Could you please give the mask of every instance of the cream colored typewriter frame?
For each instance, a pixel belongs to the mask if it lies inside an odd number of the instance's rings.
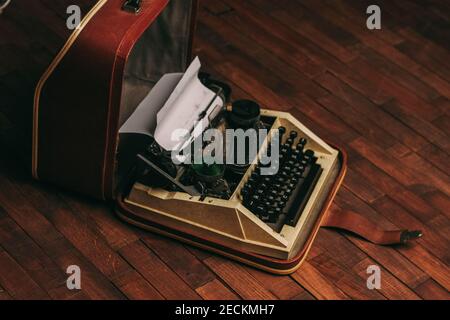
[[[256,166],[256,161],[252,164],[233,194],[229,200],[207,198],[200,202],[200,197],[194,197],[182,192],[171,192],[161,189],[152,188],[136,182],[125,202],[144,209],[146,213],[145,219],[203,238],[209,238],[219,243],[238,249],[281,259],[288,259],[294,256],[299,249],[297,244],[305,222],[318,204],[317,200],[321,195],[332,170],[338,161],[338,152],[327,144],[303,125],[289,113],[266,110],[262,110],[262,115],[276,118],[272,128],[284,126],[288,132],[294,129],[299,132],[299,137],[306,137],[308,141],[306,148],[314,150],[323,171],[295,228],[286,224],[278,234],[250,211],[242,205],[239,193]],[[269,138],[263,143],[260,153],[264,151],[268,144]]]

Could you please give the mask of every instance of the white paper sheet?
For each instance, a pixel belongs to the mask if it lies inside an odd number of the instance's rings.
[[[210,119],[214,117],[223,106],[224,102],[220,97],[216,97],[213,104],[212,102],[216,94],[201,83],[198,76],[201,65],[200,61],[197,57],[184,74],[178,73],[164,75],[147,96],[139,105],[136,110],[120,129],[119,133],[128,133],[143,134],[149,136],[154,137],[160,146],[169,151],[182,149],[196,138],[208,127]],[[182,129],[191,133],[190,136],[173,140],[172,134],[177,129]],[[209,107],[207,114],[199,121],[200,115]]]

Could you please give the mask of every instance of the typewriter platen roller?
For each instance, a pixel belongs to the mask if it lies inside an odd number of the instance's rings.
[[[223,134],[224,151],[220,158],[236,161],[216,163],[211,159],[203,159],[202,163],[193,161],[195,151],[189,154],[191,163],[174,163],[170,153],[175,150],[166,150],[153,138],[144,152],[139,153],[134,180],[125,202],[139,208],[139,214],[147,220],[203,238],[207,238],[231,247],[280,259],[288,259],[297,253],[302,238],[302,230],[310,219],[315,219],[319,200],[324,195],[326,182],[332,178],[332,172],[337,163],[338,152],[324,142],[288,113],[260,109],[257,103],[249,100],[232,101],[230,87],[205,75],[197,76],[203,85],[211,90],[210,101],[199,114],[201,119],[206,115],[207,121],[202,132],[195,134],[196,126],[188,129],[190,136],[177,145],[189,149],[199,139],[202,150],[209,147],[202,139],[204,130],[212,127]],[[226,129],[242,130],[246,133],[249,129],[266,130],[267,136],[258,136],[256,152],[249,152],[254,146],[246,140],[244,156],[238,160],[239,154],[228,148]]]

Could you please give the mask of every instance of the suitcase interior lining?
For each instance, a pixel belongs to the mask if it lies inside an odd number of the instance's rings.
[[[190,43],[192,0],[172,0],[151,26],[147,29],[132,49],[126,64],[124,77],[119,124],[121,126],[130,116],[142,100],[150,91],[159,79],[166,73],[183,72],[188,65]]]

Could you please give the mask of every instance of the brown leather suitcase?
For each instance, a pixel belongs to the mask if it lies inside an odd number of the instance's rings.
[[[187,227],[180,228],[147,217],[145,210],[126,201],[127,193],[126,175],[119,170],[119,130],[160,77],[168,73],[185,71],[191,61],[191,51],[197,4],[197,0],[57,0],[43,0],[29,1],[13,0],[0,16],[0,32],[8,36],[0,38],[0,58],[9,65],[0,76],[5,85],[17,89],[1,106],[0,114],[5,115],[0,133],[3,140],[7,140],[29,160],[33,177],[89,196],[117,203],[118,216],[132,224],[226,256],[273,273],[285,274],[295,271],[305,258],[321,226],[343,228],[360,234],[374,243],[387,244],[404,242],[418,235],[407,231],[382,231],[366,219],[354,213],[328,210],[345,174],[346,166],[345,152],[335,147],[338,153],[338,164],[330,174],[332,178],[326,186],[312,218],[307,221],[295,254],[287,259],[274,258],[221,242],[214,237],[191,230]],[[77,4],[83,13],[80,25],[73,32],[66,27],[67,6]]]

